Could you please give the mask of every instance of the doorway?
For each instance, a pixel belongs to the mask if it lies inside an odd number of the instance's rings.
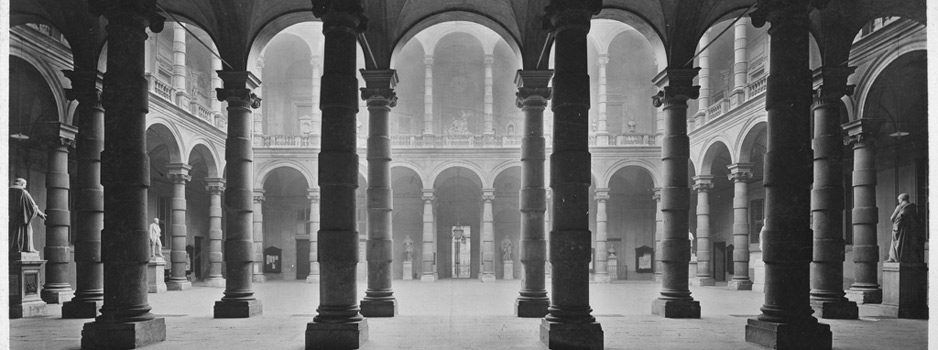
[[[310,272],[310,243],[309,239],[301,239],[299,237],[296,241],[296,280],[305,280],[308,276]]]
[[[726,242],[714,242],[713,245],[712,255],[713,269],[714,269],[713,274],[715,281],[726,281]]]

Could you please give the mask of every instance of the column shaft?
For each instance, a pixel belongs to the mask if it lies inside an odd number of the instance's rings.
[[[423,189],[423,193],[422,198],[424,202],[423,211],[423,222],[422,239],[423,243],[422,252],[422,270],[421,281],[432,282],[436,280],[435,261],[435,238],[433,208],[433,189]]]
[[[433,134],[433,59],[433,55],[426,55],[424,59],[425,69],[425,80],[424,85],[425,89],[424,96],[424,119],[423,134]]]
[[[607,270],[607,218],[606,205],[609,198],[608,189],[596,189],[595,198],[597,202],[596,225],[596,231],[594,274],[594,282],[607,283],[611,280]]]
[[[320,268],[318,250],[318,233],[320,229],[320,190],[318,187],[308,190],[308,199],[310,199],[310,223],[309,221],[310,249],[309,257],[310,265],[310,273],[307,278],[308,283],[320,283]]]
[[[734,266],[734,273],[732,278],[728,283],[728,288],[736,290],[752,290],[752,283],[749,273],[749,262],[750,258],[749,245],[749,210],[748,183],[752,178],[752,163],[737,163],[728,166],[730,172],[727,177],[734,182],[733,215],[733,238],[734,248],[732,253]]]
[[[483,134],[494,134],[493,113],[493,65],[494,59],[492,55],[486,54],[484,58],[484,121]]]
[[[221,178],[206,178],[206,189],[210,195],[209,214],[209,228],[208,233],[209,243],[208,256],[209,264],[208,273],[205,279],[206,285],[213,287],[224,287],[225,283],[222,274],[222,264],[223,260],[222,249],[222,241],[223,237],[222,224],[222,215],[221,196],[225,189],[225,181]]]
[[[101,182],[101,153],[104,148],[104,114],[98,82],[102,79],[101,73],[95,70],[85,70],[65,71],[65,75],[72,81],[72,89],[66,91],[68,96],[79,101],[76,113],[79,131],[76,137],[77,179],[75,186],[75,207],[78,212],[73,227],[76,270],[76,289],[72,300],[63,304],[62,312],[63,318],[94,318],[103,303],[103,265],[101,261],[101,233],[104,224],[103,189]]]
[[[219,76],[223,80],[224,88],[216,91],[218,99],[227,101],[228,120],[225,150],[226,165],[225,212],[225,229],[224,256],[226,275],[224,296],[214,305],[214,318],[243,318],[261,314],[262,308],[260,301],[254,298],[252,277],[254,249],[252,220],[255,213],[252,202],[254,194],[252,132],[253,118],[252,111],[260,107],[260,99],[251,91],[260,83],[252,73],[245,71],[219,71]]]
[[[709,48],[700,51],[698,56],[699,76],[698,82],[700,87],[698,103],[698,110],[695,116],[696,124],[698,127],[706,123],[708,117],[707,113],[711,103],[710,98],[710,85]],[[710,33],[708,29],[702,36],[697,47],[704,48],[710,43]],[[697,266],[699,271],[700,265]],[[699,252],[698,259],[699,261]]]
[[[607,54],[600,54],[597,60],[598,68],[598,105],[598,133],[602,134],[607,133],[607,66],[609,59]]]
[[[743,17],[738,20],[734,26],[734,48],[733,83],[734,105],[739,105],[746,101],[746,90],[748,83],[748,59],[747,50],[748,46],[747,37],[747,31],[749,22],[749,18]]]
[[[711,286],[715,285],[711,268],[710,218],[709,192],[713,187],[713,176],[709,175],[701,175],[695,177],[694,189],[697,193],[697,205],[696,209],[697,221],[697,272],[696,276],[692,281],[695,286]]]
[[[663,220],[661,202],[661,187],[655,187],[653,190],[653,198],[656,202],[655,221],[656,219],[655,232],[655,266],[653,278],[654,282],[662,282],[662,276],[663,266],[661,262],[661,256],[663,249],[662,243],[663,235]]]
[[[481,272],[479,277],[482,282],[495,281],[494,260],[495,251],[494,232],[494,217],[493,213],[494,189],[483,189],[483,207],[481,232],[482,264]]]
[[[186,31],[183,24],[179,23],[173,23],[173,43],[172,47],[173,51],[173,78],[172,82],[176,97],[176,104],[184,109],[188,110],[189,106],[189,95],[187,89],[187,61],[186,54],[187,50],[186,43]]]
[[[546,315],[549,302],[545,285],[545,267],[547,246],[545,237],[546,207],[545,172],[544,164],[546,156],[544,133],[544,111],[551,96],[551,90],[548,86],[553,71],[518,70],[516,81],[519,87],[516,104],[524,112],[524,135],[522,141],[521,166],[522,170],[520,207],[521,215],[521,260],[523,273],[520,294],[515,303],[515,315],[521,317],[542,317]]]
[[[263,203],[265,199],[264,194],[264,190],[255,188],[253,197],[252,208],[253,213],[252,222],[253,267],[252,278],[253,282],[264,282],[267,280],[263,270],[264,262],[263,258],[264,238]]]
[[[171,266],[169,279],[166,281],[167,289],[172,290],[185,290],[191,288],[191,282],[189,282],[186,275],[187,255],[186,249],[187,237],[187,231],[186,212],[187,208],[186,195],[186,184],[192,179],[188,174],[191,167],[185,164],[169,164],[169,176],[173,183],[173,196],[171,202],[172,217],[171,234],[171,251],[170,256]]]
[[[854,164],[852,177],[853,193],[853,204],[852,215],[854,259],[855,266],[854,275],[854,281],[848,292],[849,299],[860,304],[871,303],[876,304],[882,302],[882,290],[878,282],[879,248],[877,240],[878,208],[876,204],[876,144],[874,138],[877,122],[865,118],[847,124],[843,127],[848,130],[846,143],[853,145]]]
[[[390,172],[391,150],[389,134],[389,112],[396,104],[396,96],[392,87],[397,81],[396,71],[392,70],[361,70],[367,87],[361,89],[362,97],[367,103],[369,114],[369,130],[367,150],[368,174],[367,202],[368,208],[368,235],[366,249],[366,255],[368,271],[366,292],[361,304],[361,315],[368,317],[392,317],[396,315],[397,305],[392,288],[391,264],[393,260],[392,220],[393,195],[391,187]]]
[[[68,156],[69,148],[74,146],[74,138],[77,131],[74,127],[55,122],[45,125],[49,134],[45,143],[49,144],[46,178],[46,207],[45,211],[46,241],[43,249],[44,257],[47,262],[45,266],[45,281],[41,293],[41,297],[45,302],[61,304],[72,297],[73,291],[68,281],[70,256],[68,239],[70,223],[69,201],[70,181],[68,171]]]

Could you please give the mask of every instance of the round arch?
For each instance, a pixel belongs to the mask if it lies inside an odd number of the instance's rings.
[[[421,183],[421,188],[426,188],[427,184],[429,184],[429,181],[424,171],[424,169],[409,161],[393,160],[390,166],[390,170],[392,171],[396,168],[408,169],[409,170],[416,174],[418,178]]]
[[[738,140],[734,148],[738,155],[738,162],[745,163],[751,162],[751,152],[746,152],[754,148],[758,135],[767,128],[767,118],[765,115],[761,115],[754,118],[750,119],[744,127],[742,131],[736,139]]]
[[[57,113],[59,122],[68,123],[72,122],[69,117],[67,102],[68,100],[65,95],[65,91],[59,71],[53,67],[48,59],[38,56],[39,51],[29,50],[19,45],[20,41],[11,40],[9,46],[10,56],[21,59],[34,68],[42,76],[50,90],[55,100]]]
[[[645,159],[622,159],[612,164],[601,177],[601,186],[597,186],[597,188],[608,188],[613,176],[620,170],[626,167],[632,166],[641,168],[648,172],[648,174],[651,178],[654,187],[660,187],[661,176],[660,171],[656,163]]]
[[[185,158],[188,164],[192,165],[192,157],[198,154],[205,163],[207,169],[208,177],[216,178],[219,177],[217,158],[216,152],[214,152],[213,147],[204,140],[200,139],[195,141],[194,146],[186,152]]]
[[[660,70],[667,66],[667,55],[661,36],[649,22],[643,17],[626,9],[612,6],[605,5],[599,15],[592,17],[595,19],[608,19],[620,22],[634,29],[644,36],[651,45],[655,56],[657,66]]]
[[[421,32],[435,25],[446,22],[457,21],[472,22],[483,26],[499,35],[509,46],[520,62],[522,56],[519,41],[507,26],[495,19],[480,13],[462,10],[442,10],[444,11],[426,13],[426,15],[408,27],[403,29],[401,34],[393,43],[393,48],[391,56],[391,67],[396,66],[396,59],[403,48],[406,44]],[[425,53],[429,51],[424,47]]]
[[[312,187],[316,182],[313,181],[315,178],[308,168],[308,167],[298,161],[286,159],[275,160],[275,161],[263,164],[260,168],[256,170],[255,181],[254,188],[263,188],[268,178],[276,169],[283,168],[290,168],[299,172],[304,178],[309,186]]]
[[[182,151],[183,147],[179,133],[174,124],[162,119],[160,116],[156,118],[147,118],[147,126],[146,130],[147,134],[153,133],[152,135],[161,140],[166,147],[169,155],[169,161],[172,163],[179,163],[183,162]],[[152,145],[147,144],[148,152],[152,151]]]
[[[500,175],[509,170],[515,167],[521,167],[521,163],[520,160],[507,160],[495,166],[487,175],[483,180],[483,188],[493,188],[495,181]]]
[[[733,151],[726,145],[731,143],[727,142],[724,137],[717,137],[704,144],[708,145],[704,149],[706,150],[699,164],[699,170],[698,175],[712,175],[712,164],[724,149],[729,157],[728,163],[733,165],[734,161]]]
[[[859,94],[855,94],[856,98],[856,112],[852,120],[865,115],[867,102],[871,90],[875,81],[882,73],[888,67],[895,61],[905,55],[917,51],[923,51],[927,52],[927,43],[923,36],[898,47],[877,59],[872,64],[873,69],[867,70],[865,74],[857,80],[857,86],[861,88]]]
[[[452,160],[454,161],[444,163],[439,165],[431,172],[429,177],[432,181],[433,188],[436,188],[441,182],[441,175],[449,169],[456,168],[460,168],[468,170],[470,174],[474,175],[473,180],[475,182],[482,188],[486,182],[483,182],[485,172],[476,164],[468,161],[460,160]]]

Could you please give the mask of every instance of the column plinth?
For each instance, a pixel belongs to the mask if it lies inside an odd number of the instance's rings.
[[[224,296],[214,304],[214,318],[248,318],[262,313],[262,303],[254,297],[253,287],[254,255],[255,251],[252,222],[253,214],[260,214],[254,210],[252,127],[254,121],[252,111],[260,107],[261,100],[251,91],[261,83],[252,73],[245,71],[218,71],[225,88],[217,90],[217,98],[228,102],[228,120],[225,153],[227,170],[225,180],[225,227],[224,256],[226,275]]]
[[[147,193],[149,185],[149,161],[144,142],[146,138],[146,115],[148,108],[147,82],[144,78],[146,29],[156,32],[161,32],[165,18],[157,14],[154,0],[130,1],[106,0],[98,3],[93,10],[107,19],[107,74],[104,79],[102,105],[106,111],[104,127],[104,147],[101,153],[101,183],[103,187],[103,208],[107,218],[101,232],[101,259],[105,267],[103,275],[104,302],[96,321],[84,324],[81,340],[82,348],[135,348],[165,340],[166,331],[163,319],[154,316],[148,303],[146,271],[150,256],[147,222]]]
[[[397,82],[396,70],[360,70],[366,82],[366,87],[361,89],[362,98],[367,102],[369,113],[369,131],[367,151],[368,171],[368,188],[367,192],[368,214],[368,235],[366,249],[366,255],[368,272],[365,296],[360,302],[361,314],[366,317],[394,317],[397,313],[397,301],[393,294],[391,268],[393,252],[392,227],[391,223],[393,198],[390,180],[390,170],[391,152],[388,113],[396,105],[397,97],[393,89]]]
[[[697,73],[695,69],[680,69],[668,68],[666,71],[668,83],[653,99],[654,106],[664,108],[664,131],[662,149],[662,187],[660,191],[660,209],[662,220],[661,250],[659,255],[662,268],[660,296],[652,303],[652,314],[669,318],[700,318],[700,303],[694,300],[688,288],[689,281],[690,241],[688,240],[690,191],[687,184],[689,144],[687,133],[687,99],[699,97],[699,87],[691,84]]]
[[[522,175],[520,210],[522,214],[520,248],[523,275],[520,291],[515,303],[515,315],[519,317],[545,317],[550,302],[545,286],[545,267],[547,246],[545,237],[546,199],[544,164],[546,157],[543,114],[551,95],[551,90],[548,85],[554,71],[519,70],[516,76],[516,82],[519,88],[515,105],[523,110],[525,120],[521,159]]]
[[[45,268],[45,282],[41,291],[41,297],[46,303],[55,304],[61,304],[73,298],[74,292],[68,281],[70,257],[68,237],[70,224],[69,198],[70,194],[70,181],[68,171],[68,156],[69,148],[74,148],[77,128],[63,123],[54,122],[42,125],[42,142],[49,147],[45,185],[46,189],[46,217],[44,221],[46,228],[46,241],[43,249],[44,257],[47,261]]]

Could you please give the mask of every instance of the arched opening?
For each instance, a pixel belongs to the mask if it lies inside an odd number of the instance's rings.
[[[729,171],[728,166],[733,163],[728,148],[722,141],[711,145],[704,158],[700,179],[709,174],[709,180],[702,180],[697,183],[696,191],[707,191],[709,210],[708,219],[709,223],[710,261],[711,274],[716,282],[726,281],[728,276],[732,275],[732,251],[727,248],[733,244],[732,225],[734,221],[733,213],[734,183],[728,179]],[[704,185],[709,183],[709,189]],[[698,229],[700,226],[700,221],[698,221]]]
[[[190,270],[195,280],[202,280],[209,274],[209,220],[211,200],[207,185],[207,178],[217,177],[217,173],[214,156],[205,145],[200,144],[193,148],[187,163],[192,167],[189,172],[190,178],[186,185],[187,225],[187,236],[186,250],[190,257]]]
[[[268,280],[291,279],[295,278],[305,280],[306,275],[301,278],[297,274],[297,266],[309,266],[309,242],[310,201],[307,196],[309,184],[306,178],[296,169],[289,167],[279,167],[269,173],[263,183],[264,195],[264,200],[262,205],[263,227],[264,274]],[[280,252],[279,258],[271,258],[269,252]]]
[[[169,257],[169,252],[172,248],[172,234],[171,229],[174,224],[187,224],[175,222],[173,215],[172,202],[174,195],[174,183],[172,178],[171,171],[181,164],[181,155],[179,142],[174,134],[165,124],[153,124],[146,130],[146,144],[150,167],[150,186],[148,190],[148,201],[147,206],[148,210],[147,221],[152,222],[155,218],[159,219],[164,256]],[[167,271],[171,266],[168,260],[166,267]]]
[[[493,205],[495,238],[495,279],[520,279],[522,274],[520,258],[520,230],[521,216],[520,207],[521,167],[511,167],[500,172],[496,177],[494,183],[494,193],[495,197]]]
[[[481,247],[480,243],[482,212],[482,181],[476,173],[464,167],[455,166],[445,170],[439,174],[434,184],[435,210],[437,229],[437,271],[440,278],[460,278],[474,279],[478,277],[481,265]]]
[[[422,275],[424,246],[423,220],[424,202],[422,198],[423,185],[419,176],[413,169],[402,167],[391,167],[391,186],[393,194],[392,230],[394,243],[392,269],[392,278],[397,279],[420,279]],[[409,258],[411,263],[410,278],[405,275],[404,263]],[[408,258],[406,245],[410,243],[411,250]]]
[[[657,206],[653,196],[654,188],[654,181],[650,172],[645,168],[638,166],[626,166],[614,172],[609,183],[609,197],[607,207],[607,250],[617,256],[617,274],[616,279],[645,280],[651,280],[654,272],[654,258],[642,254],[648,249],[654,249],[656,224],[655,213]]]

